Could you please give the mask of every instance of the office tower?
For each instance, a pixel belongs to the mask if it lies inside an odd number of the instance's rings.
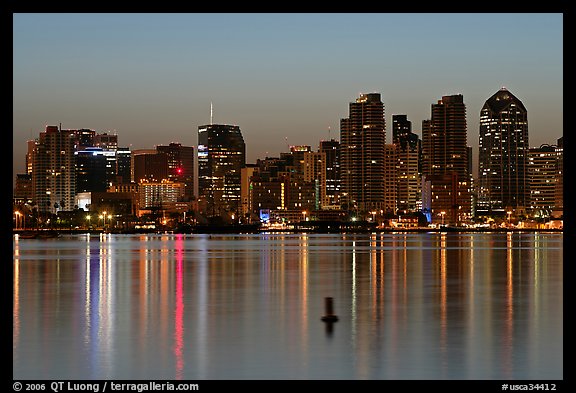
[[[318,151],[325,154],[326,168],[326,173],[325,177],[326,181],[325,194],[325,199],[323,208],[340,208],[340,189],[341,185],[340,172],[340,143],[333,139],[325,140],[320,141],[319,147]]]
[[[556,191],[558,175],[558,158],[557,147],[552,145],[542,145],[537,148],[530,148],[528,154],[528,166],[527,174],[530,192],[530,213],[537,217],[549,217],[555,206]]]
[[[422,122],[422,174],[426,177],[426,181],[430,181],[432,218],[438,222],[457,224],[470,218],[471,210],[471,203],[470,182],[468,170],[466,110],[462,95],[443,96],[437,103],[431,105],[431,119]]]
[[[121,147],[116,150],[116,176],[117,180],[116,183],[131,183],[131,171],[132,153],[128,147]]]
[[[528,136],[528,122],[527,111],[522,102],[504,87],[490,97],[484,104],[481,110],[480,115],[478,178],[479,193],[477,210],[478,214],[499,215],[504,215],[510,210],[521,215],[529,204],[530,196],[527,173],[527,160],[529,147]]]
[[[91,192],[105,192],[108,186],[107,177],[107,159],[102,148],[96,147],[88,147],[75,152],[76,188],[76,193]]]
[[[240,128],[236,125],[211,124],[198,126],[198,175],[200,207],[205,215],[212,216],[231,217],[231,214],[238,213],[241,207],[241,170],[245,165],[245,143]]]
[[[416,210],[416,206],[420,197],[420,169],[421,141],[417,134],[413,133],[411,124],[406,115],[397,114],[392,116],[393,137],[393,143],[396,147],[397,165],[397,209],[405,213]]]
[[[40,213],[55,213],[61,210],[70,211],[74,208],[76,185],[74,152],[75,148],[74,130],[63,130],[57,126],[46,126],[45,131],[41,132],[32,152],[32,177],[34,201]]]
[[[385,129],[384,106],[379,93],[363,94],[353,102],[349,103],[349,117],[340,120],[340,134],[341,182],[343,206],[346,210],[358,210],[364,213],[374,210],[380,210],[384,208],[384,179]]]
[[[133,181],[136,183],[141,183],[142,181],[155,182],[160,182],[161,180],[168,179],[168,157],[166,153],[157,152],[155,149],[143,149],[141,150],[134,150],[132,153],[132,163]]]
[[[185,195],[189,201],[194,198],[194,148],[191,146],[184,146],[179,143],[170,143],[168,146],[162,145],[156,147],[156,151],[167,154],[168,164],[168,178],[173,181],[185,183]]]

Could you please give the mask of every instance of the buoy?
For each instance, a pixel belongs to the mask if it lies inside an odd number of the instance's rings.
[[[322,321],[327,322],[334,322],[338,321],[338,316],[334,315],[333,310],[333,298],[331,297],[326,297],[325,300],[325,311],[326,315],[324,315],[321,319]]]

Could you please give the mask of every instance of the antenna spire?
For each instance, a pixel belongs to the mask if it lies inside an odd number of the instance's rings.
[[[213,105],[211,101],[210,114],[210,123],[212,126],[213,122]]]

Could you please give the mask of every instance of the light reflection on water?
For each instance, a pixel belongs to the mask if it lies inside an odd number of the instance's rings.
[[[14,238],[13,277],[13,379],[476,379],[563,379],[563,235],[558,233],[398,233],[392,234],[127,235],[81,235],[41,240]],[[325,297],[332,297],[339,321],[330,326],[321,321]]]

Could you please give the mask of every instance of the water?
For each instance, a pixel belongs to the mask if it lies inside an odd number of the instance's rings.
[[[57,239],[13,239],[13,379],[160,379],[177,380],[371,379],[406,380],[531,379],[538,380],[563,379],[563,235],[559,233],[392,233],[386,234],[123,235],[67,235]],[[339,321],[330,325],[322,321],[326,297],[332,297]]]

